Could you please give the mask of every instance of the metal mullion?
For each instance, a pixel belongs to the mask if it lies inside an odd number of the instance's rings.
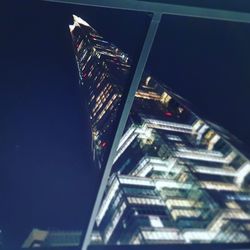
[[[91,235],[94,225],[95,221],[102,199],[108,180],[113,163],[113,162],[119,142],[121,138],[133,103],[134,97],[139,85],[146,63],[148,57],[158,28],[161,17],[161,14],[154,14],[151,20],[148,30],[138,62],[136,68],[128,94],[125,102],[120,120],[117,129],[108,159],[97,196],[91,216],[90,220],[81,249],[86,250],[89,244]]]
[[[209,8],[180,5],[169,4],[153,2],[147,2],[132,0],[121,0],[123,1],[115,0],[108,0],[104,1],[96,0],[46,0],[44,1],[63,3],[75,4],[80,5],[109,8],[118,9],[128,10],[142,12],[148,12],[165,14],[183,16],[201,18],[217,20],[239,22],[246,23],[250,23],[250,13],[239,12],[237,11],[221,10]]]

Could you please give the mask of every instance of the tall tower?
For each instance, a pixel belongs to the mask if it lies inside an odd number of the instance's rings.
[[[71,35],[72,37],[76,60],[79,72],[80,84],[83,90],[85,102],[88,108],[92,135],[92,149],[94,161],[100,168],[105,165],[106,158],[113,140],[113,134],[116,127],[116,122],[121,101],[121,97],[124,90],[127,86],[130,66],[128,56],[113,44],[107,41],[101,36],[86,22],[77,16],[73,15],[74,24],[69,26]]]
[[[208,243],[217,242],[221,243],[244,242],[250,242],[250,187],[249,183],[250,163],[248,158],[239,151],[233,142],[232,137],[225,137],[219,128],[202,119],[190,110],[184,99],[174,93],[164,84],[160,83],[152,77],[145,73],[138,90],[122,137],[119,144],[113,164],[112,171],[96,220],[95,230],[98,230],[104,244],[129,244]],[[77,34],[85,34],[84,37],[92,37],[92,33],[97,36],[95,31],[88,25],[74,17],[75,23],[71,28],[80,75],[80,82],[87,87],[87,94],[90,101],[89,105],[94,145],[98,153],[103,141],[108,141],[109,132],[108,127],[109,122],[99,122],[98,118],[103,111],[108,117],[113,114],[108,105],[98,104],[100,93],[111,96],[121,93],[121,85],[114,81],[105,81],[99,91],[96,75],[106,74],[107,69],[116,68],[117,62],[123,66],[116,70],[117,76],[121,83],[129,71],[128,57],[113,45],[107,42],[102,47],[94,45],[96,40],[90,42],[91,46],[84,40],[79,39]],[[100,110],[99,116],[93,115],[96,109]],[[101,66],[104,59],[104,65],[108,59],[109,66]],[[103,41],[99,34],[97,40]],[[110,88],[105,92],[106,85]],[[94,139],[97,133],[98,139]]]

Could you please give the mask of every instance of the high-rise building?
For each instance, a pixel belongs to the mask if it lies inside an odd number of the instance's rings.
[[[250,242],[250,187],[249,183],[250,167],[250,161],[237,147],[232,138],[224,133],[222,129],[202,119],[192,112],[184,99],[177,95],[164,84],[160,83],[146,73],[142,79],[133,104],[125,130],[118,146],[111,173],[106,190],[96,220],[95,230],[98,230],[102,244],[158,244],[179,243],[183,244],[192,243],[236,243]],[[73,39],[79,71],[81,85],[86,87],[93,140],[93,150],[98,164],[102,164],[102,158],[105,151],[105,145],[110,141],[109,137],[112,131],[111,120],[115,121],[122,91],[125,83],[124,78],[129,72],[129,59],[123,52],[109,42],[104,41],[102,37],[82,19],[74,16],[74,24],[70,28]],[[113,79],[113,71],[117,75]]]
[[[128,87],[128,81],[130,65],[128,56],[113,44],[107,41],[101,36],[86,22],[73,14],[74,24],[69,26],[75,52],[76,60],[79,71],[80,84],[83,90],[85,102],[88,108],[90,124],[92,136],[92,149],[94,162],[100,167],[105,165],[106,158],[113,140],[113,132],[116,128],[116,123],[123,90]]]

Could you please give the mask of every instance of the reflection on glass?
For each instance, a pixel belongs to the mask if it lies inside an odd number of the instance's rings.
[[[136,94],[135,99],[125,131],[119,145],[113,167],[113,172],[109,180],[105,195],[96,220],[96,228],[102,237],[103,244],[144,244],[177,243],[242,242],[249,241],[249,223],[250,215],[248,209],[250,195],[246,180],[250,170],[250,161],[223,138],[223,133],[220,133],[189,110],[184,100],[149,76],[145,75]]]
[[[152,76],[145,74],[137,91],[132,109],[123,136],[120,141],[114,161],[111,175],[96,220],[96,224],[91,238],[92,244],[145,244],[235,242],[249,242],[250,220],[249,206],[250,196],[249,184],[250,162],[234,145],[232,137],[228,143],[223,129],[201,119],[190,110],[185,100],[157,81]],[[79,17],[74,16],[74,24],[70,26],[80,77],[80,84],[84,86],[92,129],[93,155],[98,165],[102,166],[110,140],[122,93],[130,67],[128,56],[113,44],[104,40],[91,26]]]

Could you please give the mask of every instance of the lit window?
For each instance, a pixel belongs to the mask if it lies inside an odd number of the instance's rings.
[[[167,230],[151,231],[142,231],[142,234],[145,239],[150,240],[166,240],[173,241],[180,240],[182,239],[180,235],[177,230],[172,229],[174,230],[168,229],[170,230],[165,229]]]
[[[216,235],[216,233],[214,232],[209,232],[205,230],[204,231],[202,230],[197,231],[193,230],[191,231],[185,232],[183,235],[187,242],[198,241],[202,241],[209,242],[213,240]]]
[[[153,227],[164,227],[164,226],[159,216],[154,216],[150,215],[149,217],[150,225]]]
[[[230,202],[226,202],[227,207],[233,209],[240,209],[240,208],[239,204],[234,201],[228,201]]]
[[[181,209],[173,209],[171,212],[172,217],[176,220],[177,219],[180,217],[185,217],[190,218],[194,217],[196,218],[200,216],[201,212],[202,211],[197,210],[193,210]]]
[[[173,98],[169,95],[167,94],[169,93],[163,92],[161,96],[161,101],[160,99],[161,103],[165,104],[169,103],[169,101]]]
[[[177,199],[167,199],[166,204],[169,209],[172,209],[174,207],[181,207],[185,208],[183,207],[190,208],[200,208],[204,205],[203,204],[202,202],[195,201],[197,200],[187,199],[179,199],[175,198]]]
[[[148,198],[132,197],[128,197],[128,202],[132,204],[150,205],[164,205],[164,202],[158,199]]]
[[[200,181],[201,186],[204,188],[208,189],[231,191],[240,191],[240,188],[238,187],[234,184],[221,182],[209,181]]]

